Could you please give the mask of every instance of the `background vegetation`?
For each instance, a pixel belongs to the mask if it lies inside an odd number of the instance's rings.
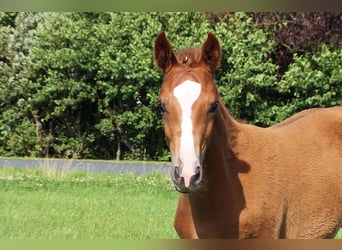
[[[166,160],[168,155],[156,106],[158,90],[162,82],[162,76],[153,62],[152,48],[155,36],[164,29],[176,51],[182,47],[201,45],[209,31],[214,32],[221,42],[223,55],[221,68],[216,75],[216,81],[222,98],[235,117],[262,126],[271,125],[305,108],[342,105],[342,58],[341,41],[342,13],[0,13],[0,156],[40,156],[76,158]]]
[[[160,174],[151,174],[139,176],[132,174],[96,174],[84,172],[58,172],[12,168],[0,168],[0,195],[1,199],[0,210],[0,239],[165,239],[178,238],[173,226],[174,215],[179,194],[175,192],[170,179]]]

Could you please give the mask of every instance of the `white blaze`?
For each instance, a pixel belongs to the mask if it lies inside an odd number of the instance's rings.
[[[198,160],[195,152],[194,143],[193,133],[192,132],[193,128],[192,119],[192,107],[193,103],[197,100],[201,92],[201,86],[199,83],[192,81],[188,80],[174,88],[173,94],[177,98],[181,108],[182,113],[181,128],[180,153],[179,151],[180,158],[183,164],[183,167],[181,175],[184,178],[185,186],[188,187],[190,183],[190,179],[193,174]]]

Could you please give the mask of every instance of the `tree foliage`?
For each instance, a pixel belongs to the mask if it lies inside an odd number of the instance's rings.
[[[335,47],[342,47],[342,35],[341,31],[342,21],[342,13],[336,12],[284,12],[280,13],[274,12],[269,12],[267,13],[251,13],[251,15],[260,27],[273,33],[272,37],[276,43],[276,47],[271,53],[272,61],[279,66],[278,75],[281,76],[286,72],[289,66],[294,60],[295,55],[302,55],[306,53],[314,53],[318,52],[323,44]]]
[[[153,61],[153,42],[158,32],[165,30],[176,52],[182,47],[200,46],[209,32],[214,32],[220,40],[222,48],[222,64],[216,75],[216,82],[223,100],[236,117],[261,126],[271,125],[305,108],[342,105],[342,54],[340,40],[341,29],[339,25],[341,14],[311,13],[123,13],[0,13],[0,154],[10,156],[47,156],[81,158],[166,160],[169,154],[165,144],[160,118],[156,109],[158,91],[162,82],[162,76]],[[302,32],[298,27],[305,27],[307,32]],[[320,35],[323,29],[327,36]]]

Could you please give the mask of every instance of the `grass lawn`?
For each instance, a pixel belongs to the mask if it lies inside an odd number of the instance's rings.
[[[64,173],[49,174],[40,170],[33,170],[9,168],[0,169],[0,239],[168,239],[177,238],[173,225],[173,220],[178,194],[174,191],[170,179],[164,176],[155,174],[140,176],[129,174],[116,175],[112,174]]]
[[[22,169],[16,168],[0,168],[0,239],[169,239],[178,238],[173,227],[173,221],[178,195],[171,183],[170,178],[157,174],[139,176],[132,174],[105,174],[81,172],[65,172]],[[342,239],[342,230],[340,230],[336,238]]]

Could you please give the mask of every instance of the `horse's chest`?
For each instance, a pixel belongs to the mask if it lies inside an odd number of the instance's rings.
[[[203,209],[198,209],[193,212],[193,217],[196,230],[197,233],[200,238],[238,238],[239,218],[238,213],[233,210],[225,209],[223,205],[222,207],[207,207]]]
[[[275,217],[260,210],[250,210],[237,206],[226,207],[222,205],[223,206],[211,207],[203,207],[203,209],[193,209],[193,217],[197,235],[201,238],[278,238],[278,231],[281,221],[275,219]]]

